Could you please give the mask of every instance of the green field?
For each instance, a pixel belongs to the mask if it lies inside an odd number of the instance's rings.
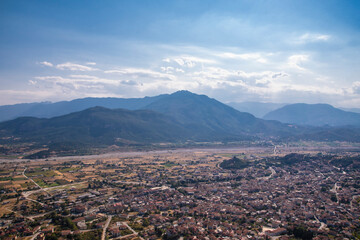
[[[40,186],[44,188],[49,187],[59,186],[60,185],[56,182],[53,182],[49,184],[45,183],[42,179],[34,179],[35,182]]]
[[[59,169],[58,171],[63,173],[66,172],[74,171],[74,172],[79,170],[82,168],[80,167],[71,167],[67,168]]]
[[[38,176],[49,177],[53,177],[58,175],[54,172],[55,171],[49,170],[44,171],[40,169],[41,170],[35,169],[37,170],[33,171],[26,172],[26,175],[29,177]]]

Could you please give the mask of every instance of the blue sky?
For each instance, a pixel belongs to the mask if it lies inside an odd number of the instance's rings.
[[[0,8],[0,105],[28,102],[68,100],[85,97],[141,97],[173,92],[184,89],[213,97],[224,102],[240,102],[245,101],[327,103],[343,107],[360,107],[360,1],[295,1],[254,1],[223,1],[177,0],[171,1],[119,0],[109,1],[36,1],[1,0]]]

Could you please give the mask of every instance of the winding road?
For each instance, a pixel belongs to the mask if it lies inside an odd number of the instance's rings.
[[[315,220],[319,223],[320,223],[320,227],[317,229],[320,230],[327,228],[327,225],[323,222],[322,222],[318,219],[316,215],[314,215]]]
[[[269,169],[271,172],[271,174],[270,175],[265,177],[260,177],[256,179],[259,179],[268,180],[276,174],[276,171],[271,167],[269,167]]]

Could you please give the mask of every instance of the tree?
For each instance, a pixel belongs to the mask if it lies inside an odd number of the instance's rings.
[[[304,228],[306,227],[300,226],[296,226],[295,228],[294,226],[293,233],[296,238],[299,238],[305,240],[310,240],[312,239],[314,234],[313,233],[313,232],[307,229]]]
[[[143,225],[144,227],[148,227],[150,224],[150,222],[149,222],[148,218],[144,218],[143,221]]]

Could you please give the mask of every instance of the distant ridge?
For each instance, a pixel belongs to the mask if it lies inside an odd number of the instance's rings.
[[[131,110],[135,110],[140,109],[151,103],[160,99],[167,94],[152,97],[136,98],[89,98],[77,99],[70,101],[64,101],[52,103],[48,102],[36,103],[29,103],[10,105],[0,106],[0,122],[17,118],[26,116],[31,117],[49,118],[63,115],[68,114],[74,112],[81,111],[92,107],[99,106],[111,109],[116,109],[121,108]]]
[[[338,108],[344,111],[352,112],[356,113],[360,113],[360,108]]]
[[[173,94],[163,94],[158,96],[139,98],[85,98],[68,101],[62,101],[53,103],[49,102],[33,103],[26,103],[0,106],[0,122],[14,119],[18,117],[29,117],[50,118],[67,114],[84,110],[93,107],[99,106],[111,109],[117,109],[121,108],[130,110],[147,109],[155,108],[157,105],[150,106],[151,104],[156,102]],[[249,102],[245,102],[239,103],[233,102],[226,104],[229,106],[241,112],[249,113],[258,118],[262,118],[269,113],[284,106],[284,103],[271,103]],[[342,109],[342,110],[355,112],[360,111],[360,109]],[[186,91],[179,91],[175,93],[182,94],[188,92],[189,96],[194,93]],[[284,122],[280,119],[274,118],[268,118],[268,116],[264,119],[274,119]]]
[[[327,104],[308,104],[301,103],[297,104],[293,104],[285,106],[281,108],[268,113],[264,117],[264,119],[269,120],[276,120],[284,123],[288,123],[300,125],[319,126],[345,126],[349,125],[356,126],[360,126],[360,114],[351,112],[344,111]]]

